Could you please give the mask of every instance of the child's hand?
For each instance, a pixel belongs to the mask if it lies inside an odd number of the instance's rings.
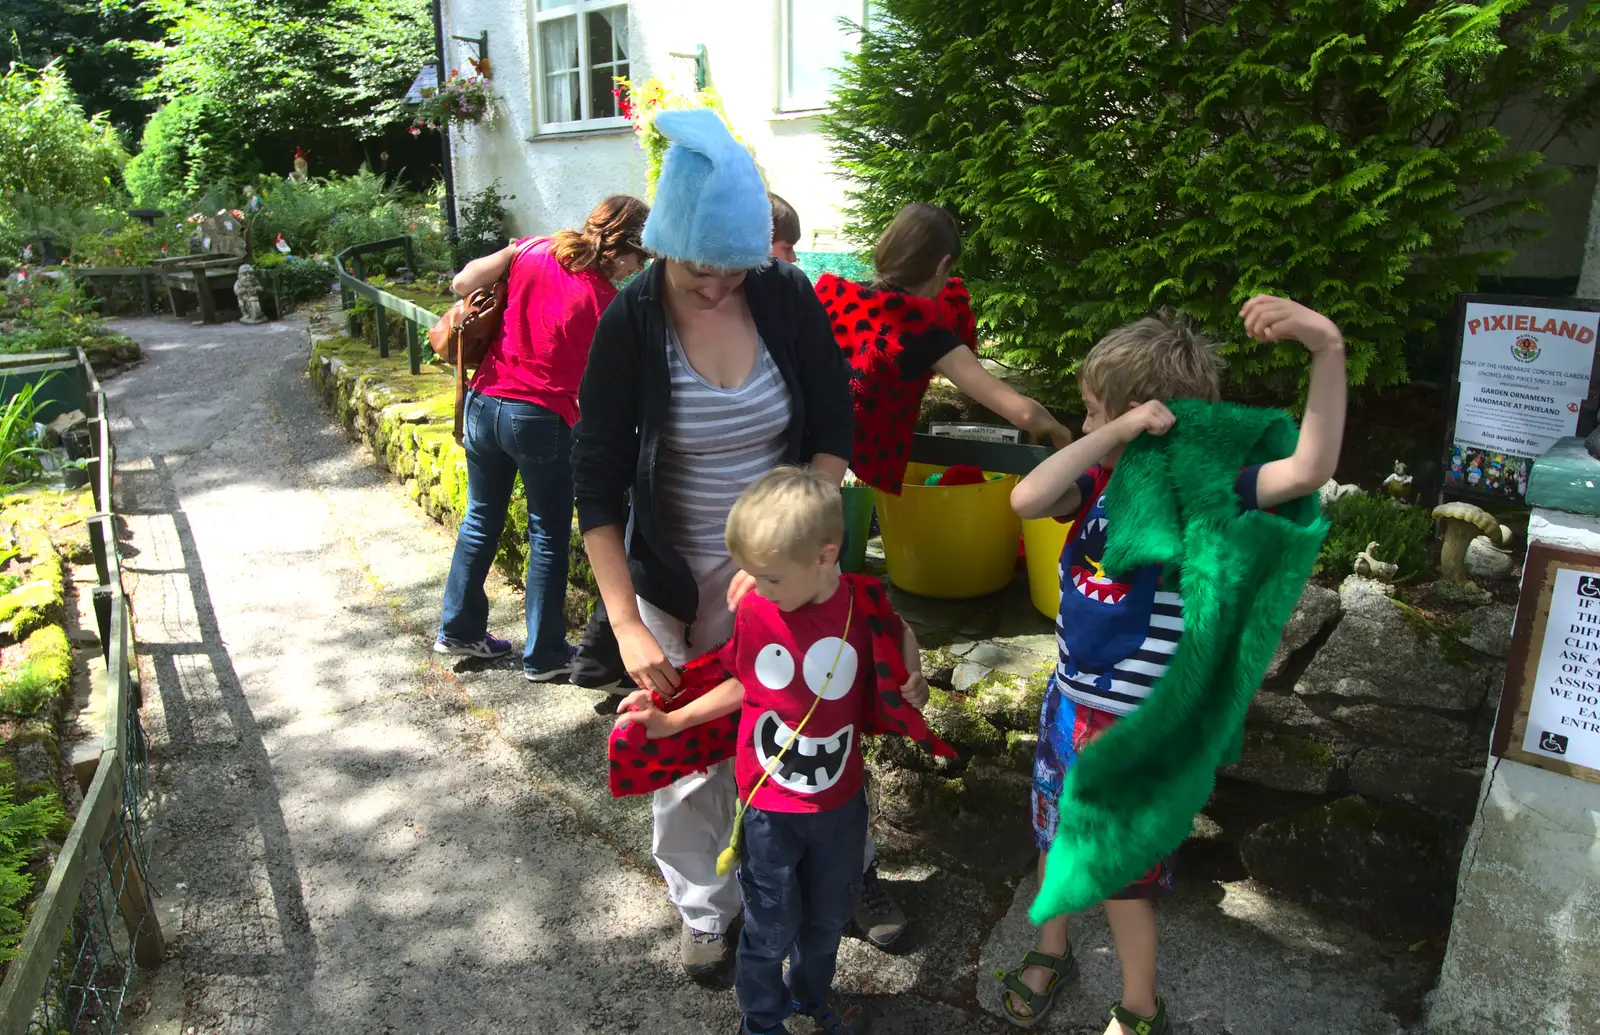
[[[920,670],[911,672],[907,681],[901,686],[900,691],[902,698],[920,713],[928,703],[930,692],[929,686],[922,672]]]
[[[1175,422],[1175,417],[1163,402],[1151,400],[1143,403],[1114,420],[1110,426],[1116,433],[1119,440],[1129,444],[1144,433],[1159,437],[1171,429]]]
[[[652,707],[653,703],[651,690],[638,689],[624,697],[615,710],[619,713],[630,712]]]
[[[1343,347],[1342,333],[1329,318],[1292,300],[1264,294],[1254,296],[1244,304],[1240,312],[1248,335],[1258,341],[1268,343],[1293,340],[1302,343],[1312,355]]]
[[[643,725],[648,739],[657,739],[671,735],[677,731],[669,714],[662,711],[647,703],[643,708],[621,712],[615,723],[615,727],[620,728],[631,723]]]

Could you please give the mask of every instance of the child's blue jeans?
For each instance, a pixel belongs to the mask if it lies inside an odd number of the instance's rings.
[[[744,812],[742,854],[739,877],[744,903],[744,925],[738,948],[735,986],[739,1004],[751,1031],[763,1031],[782,1023],[791,1013],[792,1002],[810,1006],[824,1001],[832,987],[840,939],[858,901],[862,883],[862,860],[868,820],[865,794],[858,794],[850,803],[830,811],[815,813],[779,813],[750,808]],[[786,986],[782,967],[786,957],[790,962],[789,981]]]

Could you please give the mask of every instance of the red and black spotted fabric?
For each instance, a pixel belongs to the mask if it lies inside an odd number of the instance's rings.
[[[834,335],[852,369],[855,437],[850,470],[867,485],[899,495],[924,392],[933,376],[933,364],[951,350],[963,345],[976,350],[975,324],[968,293],[959,278],[952,278],[937,297],[929,299],[901,292],[869,288],[827,272],[817,279],[816,290],[830,318]]]
[[[608,748],[610,791],[615,798],[655,791],[692,772],[703,771],[735,754],[740,713],[736,712],[665,738],[649,740],[642,726],[631,723],[611,731]],[[872,576],[846,574],[842,577],[855,595],[856,614],[866,615],[871,637],[875,678],[873,704],[863,723],[864,733],[908,736],[922,749],[941,757],[956,757],[956,752],[931,732],[922,714],[905,702],[899,693],[908,676],[898,641],[888,633],[893,612],[882,583]],[[669,701],[654,695],[657,707],[670,712],[707,693],[729,677],[715,651],[690,662],[683,672],[679,692]]]

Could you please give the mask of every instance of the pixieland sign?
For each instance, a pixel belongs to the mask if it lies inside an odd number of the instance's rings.
[[[1580,299],[1552,299],[1483,295],[1459,296],[1456,330],[1457,380],[1452,423],[1445,460],[1444,485],[1446,494],[1515,503],[1522,501],[1533,462],[1559,439],[1584,432],[1594,423],[1596,346],[1600,336],[1600,302]]]

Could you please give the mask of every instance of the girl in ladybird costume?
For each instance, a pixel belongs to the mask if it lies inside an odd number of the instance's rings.
[[[915,638],[878,591],[840,575],[836,566],[844,525],[839,492],[830,480],[812,471],[787,466],[768,473],[743,494],[727,517],[726,542],[731,555],[757,582],[739,604],[733,636],[717,657],[730,678],[673,711],[663,711],[643,693],[627,699],[618,730],[643,727],[652,746],[676,737],[696,738],[738,712],[734,753],[739,802],[732,842],[717,867],[723,873],[737,860],[744,908],[735,979],[744,1035],[787,1035],[786,1019],[797,1013],[811,1017],[826,1035],[852,1035],[862,1029],[858,1007],[841,1002],[832,990],[838,944],[855,906],[868,821],[861,752],[863,733],[900,731],[937,754],[953,753],[932,736],[917,711],[929,698]]]
[[[885,492],[899,495],[923,396],[935,372],[943,375],[976,401],[1021,429],[1062,447],[1072,440],[1071,432],[1038,404],[991,375],[977,360],[975,326],[969,296],[960,279],[949,276],[962,246],[954,219],[944,210],[925,203],[905,206],[877,241],[874,256],[877,281],[867,287],[826,272],[816,280],[817,293],[829,315],[835,338],[851,367],[855,425],[851,470],[861,481]]]

